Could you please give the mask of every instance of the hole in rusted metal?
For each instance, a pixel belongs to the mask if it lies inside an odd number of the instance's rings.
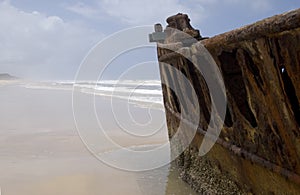
[[[289,76],[285,66],[283,65],[280,66],[281,77],[283,81],[284,87],[285,92],[288,98],[291,105],[292,110],[294,114],[295,119],[299,126],[300,126],[300,112],[299,103],[296,94],[295,87],[294,87],[291,79]]]
[[[227,89],[233,98],[240,112],[244,117],[250,123],[252,127],[257,127],[257,122],[255,117],[251,109],[247,100],[247,93],[243,77],[241,68],[237,60],[236,50],[235,50],[231,52],[222,52],[222,53],[219,57],[220,62],[222,63],[221,66],[223,73],[224,77],[225,85]]]

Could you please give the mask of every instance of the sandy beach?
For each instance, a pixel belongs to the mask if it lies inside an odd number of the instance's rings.
[[[1,109],[0,116],[1,120],[0,127],[0,185],[2,194],[7,195],[26,194],[24,195],[53,194],[75,195],[90,194],[128,194],[132,195],[145,194],[193,194],[189,187],[179,179],[176,171],[170,172],[170,166],[168,165],[156,170],[141,172],[132,172],[120,170],[107,165],[95,158],[85,146],[79,136],[74,122],[72,110],[72,90],[55,90],[33,89],[24,88],[24,84],[2,84],[0,87],[0,105]],[[127,146],[147,144],[155,144],[167,141],[166,131],[159,132],[150,139],[146,139],[128,138],[116,130],[116,125],[111,119],[107,113],[104,126],[112,128],[111,137],[122,146]],[[86,125],[87,131],[97,127],[93,127],[92,116],[81,116],[83,123],[80,125]],[[102,143],[101,148],[102,152],[113,150],[108,146]],[[109,105],[102,97],[103,104],[99,105],[102,109]],[[81,106],[85,107],[85,100]],[[161,116],[157,117],[165,117],[161,111]],[[89,98],[85,93],[84,97]]]

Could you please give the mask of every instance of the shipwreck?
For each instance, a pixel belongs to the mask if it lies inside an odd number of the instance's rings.
[[[182,110],[178,96],[168,85],[171,84],[180,91],[191,104],[198,103],[200,110],[198,118],[197,130],[190,144],[175,161],[181,173],[181,178],[191,185],[195,190],[202,193],[223,194],[251,193],[256,194],[300,194],[300,110],[299,106],[300,98],[300,9],[262,20],[258,22],[211,38],[202,37],[199,30],[194,29],[190,24],[190,20],[186,14],[178,14],[167,19],[168,27],[164,30],[160,24],[155,25],[155,32],[150,35],[150,40],[157,43],[157,53],[160,65],[164,102],[169,135],[171,140],[181,123],[190,123],[181,119],[182,112],[194,113],[194,106],[186,107]],[[195,68],[194,63],[202,59],[201,45],[207,49],[216,63],[224,81],[227,104],[226,105],[226,112],[220,133],[216,138],[213,147],[204,155],[199,155],[199,149],[210,125],[212,107],[215,103],[202,73]],[[188,90],[169,69],[174,68],[182,73],[192,85],[198,99],[190,98]],[[192,39],[180,35],[179,31],[189,35]],[[172,49],[163,46],[168,44]],[[185,56],[181,55],[184,50]],[[189,129],[187,124],[186,133]]]

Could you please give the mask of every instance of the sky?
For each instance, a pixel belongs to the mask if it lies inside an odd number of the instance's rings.
[[[165,20],[169,16],[179,13],[188,13],[193,27],[200,30],[202,36],[206,36],[210,37],[257,21],[273,15],[300,8],[300,0],[294,0],[173,0],[88,0],[84,1],[76,0],[0,0],[0,73],[8,73],[23,78],[48,80],[51,79],[69,80],[74,78],[77,70],[85,56],[93,46],[106,37],[114,33],[123,29],[143,25],[152,25],[156,23],[161,23],[166,26]],[[152,56],[154,50],[148,51]],[[113,70],[107,75],[113,74]],[[126,63],[125,59],[122,63]]]

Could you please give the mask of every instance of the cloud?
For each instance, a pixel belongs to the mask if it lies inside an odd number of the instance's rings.
[[[99,2],[99,6],[110,16],[118,18],[123,22],[127,23],[131,25],[136,25],[151,24],[157,22],[156,20],[161,18],[165,18],[171,15],[175,14],[179,12],[191,13],[191,9],[183,5],[177,0],[171,0],[151,1],[129,0],[130,1],[116,0],[104,0]]]
[[[272,4],[271,0],[254,0],[250,1],[246,0],[183,0],[185,1],[177,0],[162,0],[158,1],[140,0],[94,0],[88,4],[81,2],[67,7],[66,9],[73,12],[90,19],[113,18],[111,21],[116,21],[113,23],[120,23],[129,26],[153,24],[163,20],[169,16],[179,13],[187,13],[192,20],[192,23],[197,24],[202,24],[207,20],[220,12],[224,12],[224,10],[231,10],[235,12],[239,10],[242,12],[250,12],[254,14],[258,12],[262,13],[272,8]]]
[[[99,10],[94,7],[87,5],[81,2],[77,2],[76,4],[72,5],[66,6],[66,9],[70,11],[83,16],[87,18],[91,18],[93,19],[98,18],[99,14]]]
[[[58,77],[65,75],[72,77],[81,61],[89,49],[101,38],[101,34],[92,30],[87,29],[83,26],[64,21],[63,19],[57,16],[48,16],[36,11],[32,12],[26,12],[18,9],[10,4],[9,1],[0,2],[0,72],[8,72],[23,77],[45,78]]]
[[[108,17],[120,22],[125,25],[129,26],[140,25],[146,25],[155,23],[162,19],[180,12],[183,13],[187,13],[196,20],[201,20],[203,15],[199,14],[203,8],[200,4],[196,4],[192,6],[188,6],[190,0],[186,1],[174,0],[147,1],[139,0],[95,0],[93,2],[93,6],[86,4],[82,2],[66,7],[66,9],[87,18],[92,18],[96,19]],[[197,8],[197,11],[192,10]]]

